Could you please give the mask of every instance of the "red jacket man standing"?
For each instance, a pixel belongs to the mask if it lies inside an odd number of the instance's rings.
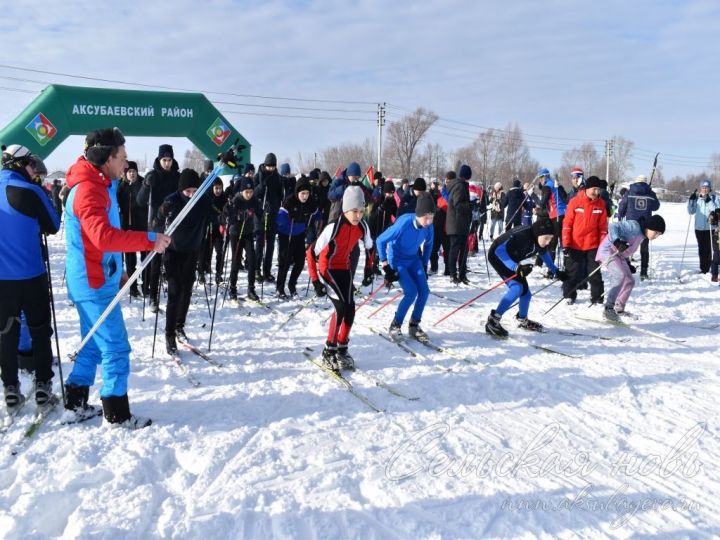
[[[603,303],[604,286],[600,272],[595,272],[599,263],[595,260],[596,253],[600,243],[607,233],[607,213],[604,201],[600,198],[601,180],[594,175],[586,179],[585,188],[578,191],[577,195],[570,200],[566,209],[562,232],[562,240],[565,268],[570,278],[563,283],[563,294],[570,304],[574,303],[577,297],[576,286],[590,274],[591,303]]]

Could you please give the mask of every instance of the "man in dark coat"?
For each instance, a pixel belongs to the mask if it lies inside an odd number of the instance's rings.
[[[262,222],[257,224],[255,236],[256,240],[255,251],[257,257],[256,268],[256,277],[258,281],[274,282],[275,278],[271,272],[277,230],[277,226],[274,219],[282,203],[284,190],[283,181],[277,170],[277,159],[274,153],[268,153],[265,158],[264,163],[260,165],[254,178],[255,196],[262,204],[263,211]]]
[[[526,193],[522,190],[520,180],[516,178],[512,182],[512,186],[508,191],[506,195],[506,223],[505,232],[515,227],[520,226],[522,217],[522,207],[526,197]]]
[[[457,178],[453,171],[448,172],[446,176],[447,182],[447,195],[448,207],[446,219],[446,231],[450,240],[449,267],[453,283],[457,284],[462,283],[469,284],[467,277],[467,239],[470,229],[472,218],[468,182],[472,174],[471,168],[467,165],[461,165]]]
[[[634,183],[630,185],[628,189],[623,196],[618,207],[618,216],[620,220],[625,219],[637,221],[642,217],[646,219],[650,217],[652,213],[658,210],[660,205],[656,193],[648,186],[646,175],[639,175]],[[647,274],[649,263],[649,241],[647,237],[643,239],[640,247],[641,261],[641,280],[647,279]]]
[[[122,180],[119,184],[117,191],[117,198],[121,216],[121,229],[127,231],[148,231],[148,206],[138,204],[137,197],[145,179],[138,174],[137,164],[133,161],[129,161]],[[124,252],[125,267],[128,275],[134,274],[137,266],[137,252]],[[148,271],[144,270],[142,282],[142,289],[143,295],[147,295],[149,289],[148,278]],[[136,280],[130,288],[130,297],[141,297]],[[141,262],[145,259],[149,252],[141,252]]]

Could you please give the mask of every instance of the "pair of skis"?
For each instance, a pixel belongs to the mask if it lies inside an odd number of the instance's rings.
[[[219,368],[224,367],[224,364],[216,360],[189,342],[181,339],[177,340],[178,345],[188,352],[192,353],[208,363]],[[192,386],[196,387],[200,386],[200,382],[177,352],[169,356],[171,361],[175,364],[179,371],[185,376]]]

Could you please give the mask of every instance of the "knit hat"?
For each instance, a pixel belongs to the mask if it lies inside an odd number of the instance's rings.
[[[497,191],[501,190],[502,189],[502,185],[501,182],[496,182],[494,185],[494,189]]]
[[[373,176],[373,179],[376,180],[381,180],[382,178],[382,174],[380,171],[376,171]]]
[[[346,175],[349,176],[362,176],[360,165],[356,162],[351,162],[348,166],[346,170]]]
[[[543,217],[539,217],[532,225],[532,231],[534,236],[537,237],[545,235],[554,235],[555,232],[553,222],[549,218]]]
[[[592,175],[594,176],[591,176],[585,180],[585,185],[586,189],[588,188],[592,188],[596,187],[598,188],[602,188],[602,183],[600,178],[596,176]]]
[[[365,203],[364,195],[362,189],[358,186],[348,186],[344,192],[342,202],[342,211],[345,212],[357,209],[364,209]]]
[[[434,214],[435,210],[435,204],[432,195],[426,192],[419,194],[417,200],[415,213],[417,217],[422,217],[429,214]]]
[[[253,178],[249,177],[244,177],[239,180],[240,191],[244,191],[249,189],[252,190],[254,189],[254,185]]]
[[[300,193],[302,191],[311,191],[311,185],[309,181],[306,177],[301,177],[297,182],[295,188],[295,193],[296,195]]]
[[[208,159],[204,161],[204,172],[209,172],[213,170],[214,168],[214,163],[213,161]]]
[[[700,184],[700,188],[707,188],[711,190],[712,189],[712,185],[709,179],[704,179]]]
[[[519,179],[515,178],[512,182],[512,186],[517,188],[521,187],[521,184]]]
[[[251,163],[246,163],[243,170],[243,175],[244,175],[250,172],[254,173],[255,172],[255,168],[253,164]]]
[[[640,174],[642,175],[638,175],[635,180],[636,182],[640,182],[647,183],[647,176]]]
[[[394,193],[396,190],[394,183],[390,180],[386,180],[383,185],[383,186],[382,190],[384,194],[390,193]]]
[[[425,180],[422,178],[416,178],[412,186],[413,191],[414,190],[421,191],[426,191],[427,187]]]
[[[549,176],[550,174],[549,170],[546,168],[541,168],[538,170],[537,177],[545,176]]]
[[[311,180],[315,180],[315,181],[319,180],[320,173],[319,172],[317,169],[315,169],[309,172],[308,179]]]
[[[666,226],[663,218],[659,215],[653,215],[646,219],[644,224],[644,228],[664,234]]]
[[[571,171],[571,176],[583,176],[584,174],[584,172],[582,168],[578,166],[575,166]]]
[[[465,164],[460,167],[460,169],[458,173],[458,177],[462,179],[469,180],[472,175],[471,167]]]
[[[125,139],[121,131],[117,128],[108,128],[90,132],[86,135],[85,148],[85,156],[89,162],[98,167],[103,166],[116,148],[125,144]]]
[[[159,146],[158,155],[158,159],[170,157],[168,158],[174,158],[174,153],[173,148],[171,145],[167,144],[163,144]]]
[[[134,170],[137,172],[138,170],[137,163],[134,161],[128,161],[127,163],[126,172],[130,170]]]
[[[290,165],[288,163],[284,163],[280,165],[279,169],[279,173],[284,176],[290,175],[291,171]]]
[[[194,170],[189,168],[185,168],[180,174],[178,185],[179,192],[189,188],[199,188],[201,182],[198,173]]]
[[[268,153],[265,158],[264,161],[264,165],[269,166],[277,166],[277,159],[274,153]]]

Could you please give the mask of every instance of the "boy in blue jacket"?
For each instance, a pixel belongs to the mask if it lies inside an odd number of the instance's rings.
[[[390,336],[395,340],[402,339],[401,330],[402,323],[409,308],[414,302],[414,306],[409,325],[409,335],[422,342],[428,340],[428,336],[422,330],[419,325],[429,292],[425,270],[428,264],[433,245],[434,231],[432,226],[435,209],[435,202],[429,193],[424,192],[417,197],[415,213],[401,215],[395,223],[378,237],[377,242],[378,255],[388,284],[398,279],[404,293],[389,329]],[[422,253],[418,250],[422,247]]]

